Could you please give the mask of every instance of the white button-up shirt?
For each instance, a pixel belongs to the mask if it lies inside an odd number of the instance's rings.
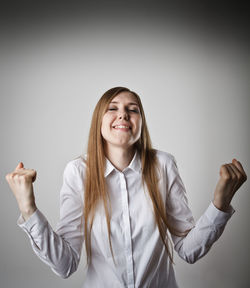
[[[130,165],[121,172],[116,169],[107,158],[105,176],[111,203],[111,240],[115,260],[114,264],[110,249],[105,215],[103,206],[99,204],[95,216],[91,236],[92,260],[87,269],[83,287],[107,288],[116,287],[168,287],[173,288],[177,287],[174,270],[161,239],[154,217],[152,202],[148,193],[142,186],[141,162],[138,153],[135,153]],[[78,268],[82,247],[84,242],[83,215],[84,184],[86,165],[83,159],[79,157],[66,165],[63,176],[63,183],[60,193],[60,219],[55,232],[38,208],[26,222],[20,215],[17,223],[29,236],[33,250],[42,261],[49,265],[54,272],[64,278],[68,277]],[[191,229],[185,238],[171,235],[175,250],[186,262],[193,263],[206,254],[212,245],[221,235],[228,220],[235,211],[231,206],[227,213],[220,211],[211,203],[205,212],[195,224],[192,214],[188,206],[185,189],[179,174],[175,159],[172,155],[166,152],[157,151],[157,158],[160,164],[159,181],[159,188],[165,205],[168,218],[171,224],[179,231],[185,231]]]

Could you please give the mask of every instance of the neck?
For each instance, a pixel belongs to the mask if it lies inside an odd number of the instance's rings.
[[[120,171],[123,171],[129,164],[133,158],[135,151],[134,147],[133,146],[129,148],[113,147],[105,147],[105,152],[106,156],[109,160],[114,166],[114,167]]]

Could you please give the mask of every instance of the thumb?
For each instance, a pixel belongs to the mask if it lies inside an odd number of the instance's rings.
[[[15,169],[16,170],[17,170],[24,167],[23,163],[21,162],[19,162],[19,163]]]

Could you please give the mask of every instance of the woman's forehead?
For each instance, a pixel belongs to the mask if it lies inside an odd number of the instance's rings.
[[[132,93],[128,91],[125,91],[121,92],[117,95],[111,100],[111,104],[113,102],[129,102],[138,104],[138,102],[136,96]]]

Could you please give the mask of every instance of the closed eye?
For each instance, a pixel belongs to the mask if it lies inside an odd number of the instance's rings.
[[[128,112],[139,113],[139,110],[137,109],[127,109],[129,108],[126,109]],[[107,109],[109,110],[107,111],[114,111],[119,109],[115,107],[111,107]]]
[[[127,106],[128,111],[134,112],[135,113],[139,113],[139,110],[138,105],[131,105]]]

